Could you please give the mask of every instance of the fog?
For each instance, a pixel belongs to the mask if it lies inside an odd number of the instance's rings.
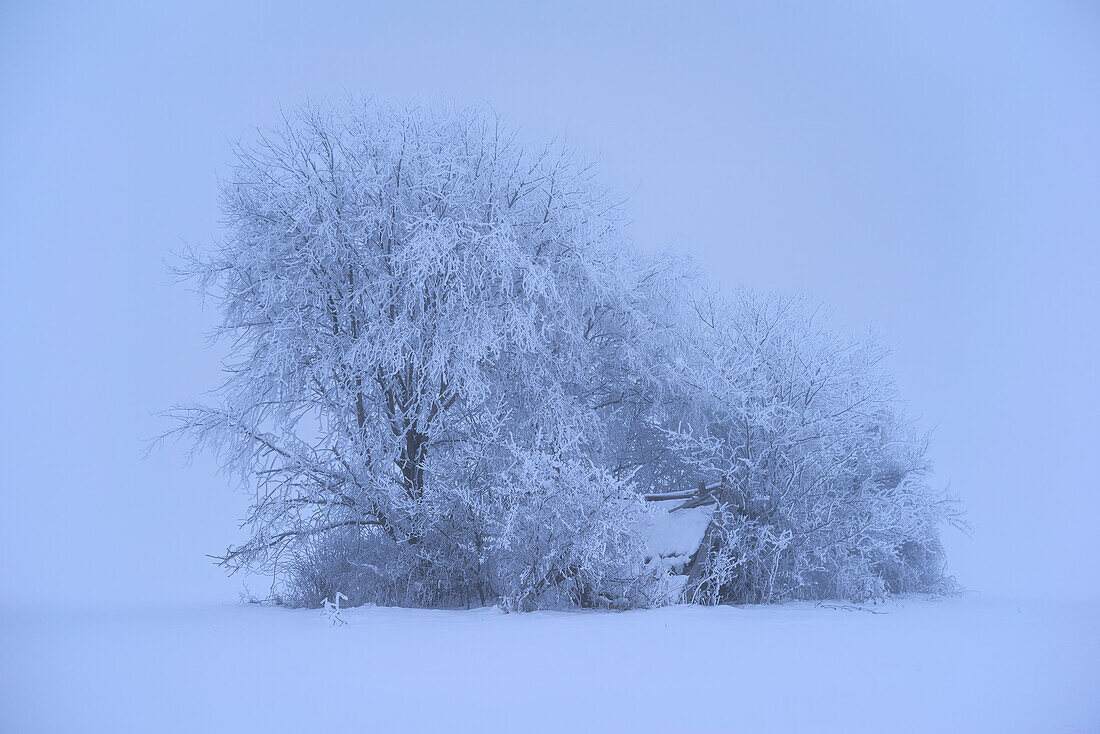
[[[42,3],[0,9],[0,218],[3,247],[2,461],[0,465],[0,599],[11,603],[235,600],[240,586],[205,557],[242,538],[237,523],[247,502],[206,456],[189,463],[181,446],[171,444],[144,457],[150,439],[167,426],[156,412],[200,397],[219,382],[222,347],[205,342],[216,314],[165,272],[174,250],[218,237],[217,179],[231,161],[230,143],[255,125],[273,124],[281,106],[361,92],[393,100],[486,102],[534,140],[560,135],[603,164],[606,179],[623,193],[639,247],[688,251],[722,285],[807,293],[831,305],[839,321],[857,329],[873,327],[895,346],[890,365],[922,426],[934,429],[935,481],[960,495],[975,532],[946,536],[951,569],[963,585],[988,595],[1097,596],[1097,374],[1100,254],[1100,11],[1085,2],[957,4],[716,4],[712,6],[483,4],[463,9],[442,5],[240,5],[190,3],[181,11],[147,7],[70,8]]]

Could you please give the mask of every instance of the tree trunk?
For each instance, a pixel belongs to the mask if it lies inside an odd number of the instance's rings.
[[[419,543],[421,539],[420,531],[416,528],[415,505],[419,504],[423,495],[424,465],[426,458],[428,436],[410,427],[405,433],[403,446],[397,463],[402,475],[402,482],[408,497],[414,503],[413,518],[413,525],[410,531],[408,543],[413,544]]]

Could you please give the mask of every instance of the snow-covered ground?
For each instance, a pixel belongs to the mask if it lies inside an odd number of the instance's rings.
[[[120,612],[5,609],[0,628],[0,730],[7,732],[279,732],[421,731],[628,732],[655,731],[1029,732],[1100,731],[1100,605],[1091,603],[999,602],[973,597],[937,601],[910,599],[865,611],[800,604],[744,608],[679,607],[621,613],[546,612],[506,615],[494,609],[444,611],[368,608],[343,611],[344,626],[332,626],[319,612],[240,605]]]

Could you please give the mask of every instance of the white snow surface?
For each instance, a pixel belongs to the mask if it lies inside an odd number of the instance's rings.
[[[646,534],[646,543],[647,555],[666,558],[675,557],[690,557],[699,547],[714,509],[714,505],[681,509],[676,509],[684,504],[683,500],[666,500],[652,503],[655,511],[650,521]]]
[[[972,597],[941,600],[907,599],[864,610],[802,603],[763,607],[673,607],[631,612],[545,612],[507,615],[494,608],[454,612],[365,607],[341,612],[346,625],[332,626],[319,612],[243,605],[94,612],[9,608],[0,613],[0,731],[9,732],[457,732],[652,732],[1052,732],[1100,730],[1099,603],[1001,602]]]

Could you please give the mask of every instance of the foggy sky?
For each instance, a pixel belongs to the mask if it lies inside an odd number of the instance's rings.
[[[7,2],[0,11],[0,217],[3,254],[2,460],[0,469],[0,601],[235,600],[240,579],[225,579],[205,556],[243,538],[236,524],[247,503],[207,457],[188,464],[179,445],[142,457],[148,439],[167,427],[155,412],[195,399],[218,382],[221,348],[204,342],[215,314],[165,273],[164,261],[185,243],[206,244],[218,235],[217,176],[230,162],[229,144],[251,126],[273,124],[280,106],[362,92],[397,101],[446,98],[462,103],[486,102],[533,140],[560,135],[603,163],[608,181],[627,196],[634,238],[645,249],[670,247],[690,252],[723,285],[807,293],[832,305],[838,320],[854,328],[874,327],[895,347],[891,362],[913,415],[934,433],[935,482],[960,494],[975,530],[972,538],[948,532],[949,567],[963,585],[986,594],[1098,594],[1097,333],[1100,224],[1100,13],[1094,4],[1044,3],[780,4],[500,4],[254,5],[186,3],[183,10],[114,5],[97,8]]]

